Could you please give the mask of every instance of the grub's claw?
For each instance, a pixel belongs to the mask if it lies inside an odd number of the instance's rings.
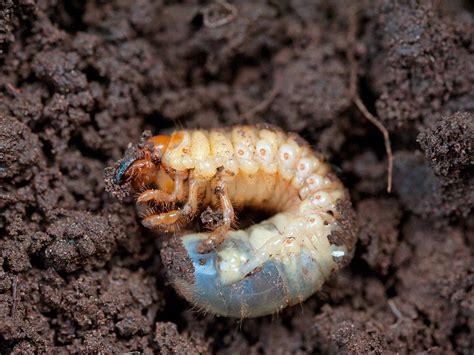
[[[145,218],[142,222],[143,226],[147,228],[152,229],[162,226],[168,226],[173,224],[177,222],[182,215],[179,210],[174,210],[167,212],[150,216]]]

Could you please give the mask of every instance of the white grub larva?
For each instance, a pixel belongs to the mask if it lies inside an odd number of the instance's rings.
[[[127,153],[115,173],[114,182],[119,185],[129,182],[134,190],[139,193],[137,204],[140,210],[147,211],[142,222],[145,227],[173,233],[164,244],[161,253],[169,275],[178,292],[198,308],[219,315],[242,318],[259,316],[278,312],[286,307],[303,301],[319,289],[330,275],[350,262],[356,238],[353,214],[347,192],[326,163],[314,154],[309,145],[294,133],[287,134],[273,127],[236,126],[228,129],[178,131],[169,136],[145,137],[142,142]],[[244,229],[234,229],[236,213],[246,207],[273,213],[272,217]],[[189,231],[190,223],[200,215],[205,231]]]

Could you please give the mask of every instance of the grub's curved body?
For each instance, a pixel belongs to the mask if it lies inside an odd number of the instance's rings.
[[[117,169],[115,182],[120,184],[129,179],[134,189],[140,193],[137,199],[138,208],[144,216],[143,223],[146,227],[169,231],[182,227],[206,209],[217,213],[201,213],[201,219],[209,232],[183,232],[176,234],[163,250],[162,254],[177,290],[199,308],[221,315],[239,317],[252,317],[276,312],[287,306],[302,301],[318,290],[331,273],[346,264],[352,254],[355,240],[350,207],[345,189],[324,161],[315,155],[307,144],[297,135],[284,133],[279,129],[238,126],[227,130],[195,131],[179,131],[170,136],[157,136],[149,138],[138,147],[135,161],[129,155]],[[245,230],[231,230],[235,217],[234,209],[238,210],[245,207],[251,207],[276,213],[273,217]],[[176,255],[187,260],[176,260]]]

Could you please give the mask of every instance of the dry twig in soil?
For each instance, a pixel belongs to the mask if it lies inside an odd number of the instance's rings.
[[[392,188],[393,157],[389,133],[385,126],[373,115],[370,113],[358,94],[357,87],[357,78],[358,68],[354,53],[354,47],[356,42],[357,22],[357,13],[354,7],[349,16],[348,48],[346,53],[350,66],[350,97],[363,116],[375,126],[382,134],[384,138],[385,149],[386,151],[388,163],[387,172],[387,192],[390,193]]]

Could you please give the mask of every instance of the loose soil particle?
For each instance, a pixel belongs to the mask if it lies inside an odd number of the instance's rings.
[[[361,3],[357,13],[359,31],[354,49],[359,66],[359,94],[370,111],[389,129],[395,154],[394,193],[387,196],[383,140],[379,132],[362,117],[349,98],[349,67],[345,54],[351,1],[298,1],[232,2],[237,14],[219,27],[209,28],[204,16],[209,5],[191,0],[175,4],[169,1],[3,1],[0,5],[0,353],[207,353],[277,354],[290,353],[474,353],[474,235],[473,212],[474,192],[472,150],[474,102],[474,32],[472,6],[462,1],[444,3],[380,0]],[[143,131],[168,131],[178,127],[214,127],[245,122],[274,124],[299,133],[329,159],[350,191],[360,231],[354,258],[348,268],[334,276],[317,296],[276,316],[241,321],[194,313],[167,282],[160,256],[161,240],[142,228],[126,190],[120,191],[124,204],[105,191],[113,172],[103,170],[121,158],[130,142],[137,143]],[[168,254],[162,262],[176,262],[176,270],[187,270],[186,260],[174,260]]]

